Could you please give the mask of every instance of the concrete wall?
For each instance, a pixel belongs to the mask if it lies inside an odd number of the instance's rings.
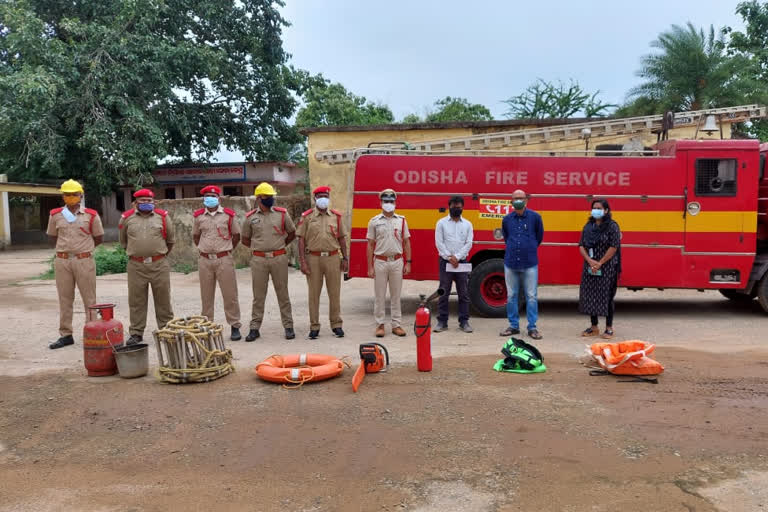
[[[200,198],[194,199],[168,200],[156,200],[157,207],[168,211],[174,224],[176,239],[176,243],[169,257],[172,267],[179,264],[188,265],[193,269],[197,269],[198,252],[194,244],[192,234],[193,217],[192,213],[203,206]],[[277,196],[276,205],[286,208],[293,219],[297,222],[302,212],[310,207],[309,198],[303,194],[293,196]],[[241,225],[245,217],[245,213],[255,208],[255,197],[221,197],[222,206],[233,209],[237,214],[236,222]],[[240,244],[234,254],[236,264],[247,265],[250,259],[250,252]],[[291,264],[295,264],[297,260],[296,247],[295,241],[287,248]]]

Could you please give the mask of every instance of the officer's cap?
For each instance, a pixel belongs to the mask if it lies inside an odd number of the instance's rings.
[[[381,192],[379,196],[381,200],[396,200],[397,194],[396,196],[396,192],[392,189],[386,189]]]

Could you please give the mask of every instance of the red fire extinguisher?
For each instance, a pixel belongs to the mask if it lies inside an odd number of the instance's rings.
[[[414,328],[417,339],[417,367],[419,371],[427,372],[432,370],[431,341],[431,313],[427,306],[427,304],[436,298],[444,294],[444,289],[439,289],[428,298],[424,294],[420,295],[420,302],[419,307],[416,312]]]

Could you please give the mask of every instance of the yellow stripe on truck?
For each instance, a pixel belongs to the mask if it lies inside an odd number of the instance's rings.
[[[755,233],[757,226],[757,212],[731,211],[700,212],[697,216],[687,215],[684,220],[682,211],[622,211],[613,213],[614,218],[619,224],[622,231],[643,232],[735,232]],[[587,219],[586,213],[582,211],[536,211],[542,215],[545,231],[581,231]],[[438,220],[447,215],[436,210],[414,209],[398,209],[397,213],[406,217],[410,229],[434,229]],[[501,218],[480,218],[478,210],[465,210],[463,216],[472,223],[475,230],[492,230],[501,227]],[[377,209],[353,209],[352,228],[367,228],[370,219],[382,211]]]

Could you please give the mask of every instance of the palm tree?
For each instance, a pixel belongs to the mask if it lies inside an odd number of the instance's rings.
[[[646,81],[631,89],[628,95],[630,100],[656,104],[664,110],[692,110],[735,105],[744,101],[744,85],[736,73],[738,59],[726,55],[722,31],[716,32],[712,25],[706,35],[703,29],[698,30],[689,22],[686,26],[672,25],[671,29],[662,33],[650,45],[660,51],[641,58],[641,68],[636,74]]]

